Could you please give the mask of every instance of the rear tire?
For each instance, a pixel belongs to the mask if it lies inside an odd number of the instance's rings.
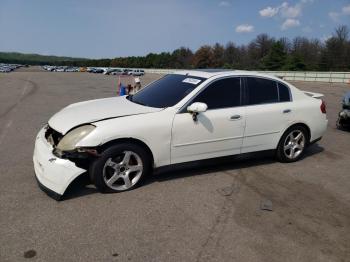
[[[119,192],[131,190],[140,185],[145,177],[151,172],[151,159],[146,150],[142,147],[138,145],[130,143],[122,143],[117,145],[112,146],[104,151],[99,158],[98,158],[90,165],[89,172],[91,180],[100,192]]]
[[[276,156],[279,162],[293,162],[297,161],[302,157],[309,142],[309,136],[307,131],[305,127],[296,125],[289,128],[285,132],[281,138],[276,151]]]

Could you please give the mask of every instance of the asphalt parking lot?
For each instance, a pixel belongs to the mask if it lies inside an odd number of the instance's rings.
[[[32,156],[35,134],[46,123],[50,116],[66,105],[79,101],[111,96],[116,94],[117,77],[98,74],[80,73],[54,73],[28,68],[0,76],[0,261],[253,261],[350,261],[350,132],[336,130],[335,123],[342,96],[350,86],[343,84],[311,83],[294,82],[300,89],[324,93],[328,111],[329,125],[327,132],[322,140],[309,148],[304,159],[296,163],[282,164],[275,161],[271,154],[265,153],[239,157],[234,157],[177,167],[157,172],[147,180],[145,185],[135,190],[117,194],[100,194],[93,186],[78,182],[70,188],[64,201],[55,202],[39,189],[34,178]],[[148,74],[140,79],[143,85],[160,76]],[[261,204],[272,204],[272,211],[262,210]]]

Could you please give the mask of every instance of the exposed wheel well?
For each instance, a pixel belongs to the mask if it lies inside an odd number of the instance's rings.
[[[143,142],[140,140],[132,138],[119,138],[121,139],[116,139],[108,142],[100,146],[99,147],[100,150],[103,151],[112,146],[117,144],[124,143],[130,143],[138,145],[145,149],[151,157],[152,165],[154,164],[154,159],[153,154],[149,147]]]

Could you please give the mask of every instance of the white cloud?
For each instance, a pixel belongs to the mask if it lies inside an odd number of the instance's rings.
[[[339,21],[340,14],[337,12],[329,12],[328,14],[331,19],[335,22]]]
[[[341,18],[345,16],[350,15],[350,3],[349,5],[342,7],[341,11],[338,12],[334,11],[329,12],[328,15],[332,21],[333,20],[335,22],[339,22]]]
[[[303,5],[309,2],[311,2],[311,0],[301,0],[301,2],[291,6],[288,2],[283,2],[281,5],[274,7],[269,6],[259,11],[260,16],[265,17],[272,17],[278,15],[279,15],[283,18],[295,18],[300,16],[302,12]]]
[[[302,15],[303,8],[308,4],[312,4],[315,0],[300,0],[294,4],[291,4],[287,1],[282,2],[280,5],[274,6],[269,6],[259,11],[260,16],[265,18],[278,17],[277,21],[281,21],[283,19],[284,22],[282,23],[281,28],[282,30],[286,30],[292,27],[296,27],[301,25],[300,18]],[[303,29],[304,32],[311,32],[312,30],[311,28],[306,26]]]
[[[300,21],[296,19],[288,18],[288,20],[287,18],[283,24],[282,24],[281,28],[282,30],[286,30],[290,28],[299,26],[300,25]]]
[[[278,7],[274,8],[269,6],[267,7],[266,8],[259,11],[260,16],[265,17],[271,17],[275,16],[279,12],[279,8]]]
[[[236,32],[241,33],[249,33],[254,31],[254,27],[253,25],[245,24],[240,24],[242,25],[238,25],[235,30]]]
[[[231,6],[231,3],[228,1],[221,1],[219,4],[220,7],[226,7]]]
[[[280,9],[282,17],[289,18],[295,18],[301,15],[301,13],[302,9],[300,4],[296,4],[295,6],[288,6],[290,5],[286,2],[285,2],[281,5]]]
[[[343,7],[342,9],[342,13],[345,15],[350,15],[350,4],[348,5]]]

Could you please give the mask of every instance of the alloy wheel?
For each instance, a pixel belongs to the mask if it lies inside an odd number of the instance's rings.
[[[286,138],[284,142],[284,153],[287,158],[293,160],[300,156],[304,149],[306,140],[304,133],[300,130],[294,130],[290,132],[290,133]]]
[[[113,190],[122,191],[126,190],[134,186],[138,182],[141,177],[143,170],[143,164],[141,158],[137,153],[130,151],[124,151],[123,153],[115,157],[108,158],[104,165],[103,172],[103,178],[106,185]]]

